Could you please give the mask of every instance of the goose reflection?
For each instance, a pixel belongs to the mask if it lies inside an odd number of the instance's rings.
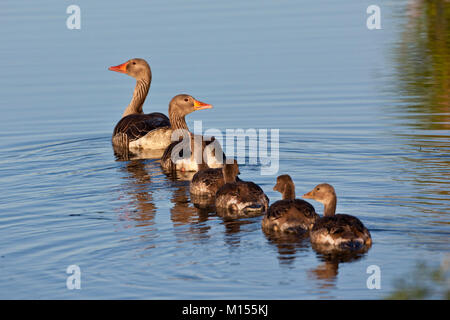
[[[349,263],[357,261],[364,257],[368,250],[365,248],[358,251],[346,251],[331,249],[327,246],[318,245],[312,244],[312,247],[321,263],[316,267],[308,271],[309,277],[315,280],[319,289],[331,289],[335,287],[339,269],[339,265],[343,263]]]
[[[306,252],[310,242],[309,241],[308,234],[304,234],[300,235],[296,234],[282,234],[273,232],[263,231],[263,232],[269,244],[270,244],[276,248],[278,253],[278,258],[280,265],[285,266],[292,266],[299,252]]]
[[[121,148],[117,146],[113,145],[113,149],[114,155],[117,161],[126,161],[141,160],[156,159],[160,159],[164,152],[164,149],[138,149],[131,151],[127,148]]]
[[[213,197],[197,195],[190,193],[191,202],[193,203],[195,207],[201,210],[203,210],[207,212],[215,213],[216,210],[215,205],[215,197]]]
[[[126,163],[120,170],[126,173],[123,179],[126,181],[123,186],[124,191],[130,200],[126,208],[123,208],[121,215],[121,219],[137,221],[136,226],[142,227],[154,225],[154,219],[157,208],[155,205],[153,198],[153,191],[151,185],[151,173],[158,165],[153,162],[147,162],[143,160],[133,160]]]
[[[222,223],[224,227],[224,241],[227,246],[231,248],[239,247],[244,234],[250,232],[257,232],[260,227],[260,219],[259,217],[244,219],[232,219],[220,217],[222,219]]]
[[[175,175],[166,175],[172,184],[172,188],[170,202],[173,204],[170,210],[172,223],[173,223],[175,235],[179,241],[184,242],[190,240],[203,240],[211,238],[208,233],[211,227],[205,223],[209,219],[210,213],[214,211],[203,208],[200,208],[193,205],[190,200],[189,185],[189,180],[186,182],[186,174],[182,174],[181,178],[179,172]]]

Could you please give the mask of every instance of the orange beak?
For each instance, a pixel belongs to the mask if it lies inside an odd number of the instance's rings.
[[[113,66],[108,68],[108,70],[109,70],[122,73],[127,73],[127,69],[126,68],[128,64],[128,62],[126,62],[117,66]]]
[[[194,99],[194,109],[197,110],[209,109],[212,108],[212,105],[208,104],[205,103]]]
[[[303,198],[310,199],[314,198],[312,196],[312,192],[314,191],[311,191],[303,195]]]

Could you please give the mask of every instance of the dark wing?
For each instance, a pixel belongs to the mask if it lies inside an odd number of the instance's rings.
[[[208,187],[214,184],[218,184],[221,179],[223,182],[223,178],[222,169],[220,168],[209,168],[197,172],[193,177],[192,179],[192,183],[195,183],[202,182]]]
[[[357,231],[363,233],[366,229],[362,222],[357,218],[353,216],[344,214],[338,214],[331,217],[324,217],[320,218],[314,226],[313,230],[327,229],[328,233],[333,234],[339,234],[347,232],[352,232]]]
[[[279,218],[280,217],[292,207],[292,201],[290,200],[278,200],[269,207],[267,215],[269,217],[275,218]]]
[[[306,201],[299,199],[292,200],[281,200],[277,201],[270,206],[268,213],[268,217],[278,218],[282,216],[289,210],[293,208],[302,213],[305,217],[309,218],[313,218],[318,217],[313,206]]]
[[[318,217],[317,213],[315,212],[315,208],[308,202],[301,199],[295,199],[294,201],[293,199],[293,204],[296,209],[304,214],[304,216],[308,217],[309,218],[313,218]]]
[[[260,186],[252,182],[246,182],[247,185],[250,193],[256,198],[259,198],[264,197],[267,202],[268,203],[269,203],[269,199]]]
[[[168,118],[164,114],[160,113],[152,113],[148,114],[134,114],[123,117],[117,124],[115,128],[114,127],[113,137],[119,134],[126,134],[128,142],[136,140],[144,136],[149,132],[157,128],[170,126],[170,122]]]
[[[241,181],[236,181],[236,184],[238,188],[240,196],[244,201],[260,201],[264,203],[265,209],[266,210],[269,205],[269,199],[260,186],[252,182],[239,180]]]
[[[317,242],[312,239],[316,239],[320,242],[320,236],[327,236],[328,239],[334,239],[336,244],[342,249],[360,250],[362,248],[367,248],[371,246],[372,242],[370,232],[359,219],[353,216],[343,214],[339,214],[331,217],[323,217],[318,220],[311,231],[311,238],[312,242]],[[317,249],[321,250],[323,249],[317,248]]]
[[[220,188],[219,189],[216,194],[216,197],[222,195],[238,196],[239,194],[239,189],[236,183],[226,183]]]
[[[179,141],[175,141],[170,144],[165,150],[162,156],[160,161],[162,168],[166,171],[175,171],[176,168],[174,163],[172,162],[171,158],[171,154],[174,147],[179,143],[181,143]],[[183,152],[182,148],[179,153],[181,158],[183,154]]]
[[[237,183],[244,188],[246,188],[250,194],[255,196],[259,196],[264,193],[260,186],[252,182],[248,181],[242,181],[242,180]]]

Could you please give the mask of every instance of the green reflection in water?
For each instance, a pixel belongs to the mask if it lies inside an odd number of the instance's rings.
[[[397,66],[397,76],[402,94],[412,99],[416,103],[408,105],[408,112],[419,113],[411,116],[419,121],[414,122],[415,126],[422,129],[443,130],[450,129],[450,0],[436,0],[430,1],[416,0],[410,2],[409,6],[407,23],[397,50],[396,58]]]
[[[393,89],[402,96],[402,103],[395,108],[395,125],[396,137],[402,140],[402,148],[403,154],[401,159],[407,161],[408,165],[402,169],[402,174],[394,179],[413,185],[417,192],[408,200],[412,210],[441,216],[435,216],[433,223],[448,224],[449,220],[445,217],[449,210],[448,203],[450,192],[450,142],[450,68],[450,1],[446,0],[429,1],[425,0],[413,0],[408,3],[407,17],[398,42],[394,50],[394,56],[396,75],[394,79]]]
[[[443,299],[450,300],[450,284],[449,269],[450,261],[447,257],[439,267],[432,267],[423,262],[418,263],[412,273],[405,277],[397,280],[394,286],[395,290],[386,299],[402,300],[431,299]]]

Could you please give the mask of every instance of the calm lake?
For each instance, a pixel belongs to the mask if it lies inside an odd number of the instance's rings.
[[[395,292],[398,279],[408,278],[421,261],[438,268],[450,255],[450,41],[449,2],[437,1],[435,5],[420,1],[377,1],[381,11],[381,30],[368,30],[366,9],[373,1],[292,0],[236,1],[131,0],[114,3],[107,1],[1,1],[0,6],[1,115],[0,150],[0,299],[383,299]],[[165,176],[157,159],[117,161],[111,146],[111,132],[131,99],[135,80],[106,69],[135,57],[147,59],[154,75],[144,111],[167,113],[168,102],[176,94],[187,93],[215,107],[188,115],[187,122],[191,128],[196,120],[202,120],[203,129],[279,129],[279,173],[261,176],[261,164],[242,165],[240,178],[260,184],[272,203],[282,197],[272,189],[279,174],[291,174],[299,197],[319,183],[328,182],[336,188],[338,199],[337,212],[358,216],[372,233],[373,246],[365,255],[342,260],[315,252],[308,241],[268,238],[261,230],[261,217],[231,221],[197,208],[190,202],[189,182]],[[66,25],[68,5],[77,4],[81,9],[81,29],[69,30]],[[77,264],[81,271],[81,290],[68,290],[66,267]],[[368,268],[374,264],[381,270],[381,289],[367,289]],[[321,215],[323,204],[310,201]]]

